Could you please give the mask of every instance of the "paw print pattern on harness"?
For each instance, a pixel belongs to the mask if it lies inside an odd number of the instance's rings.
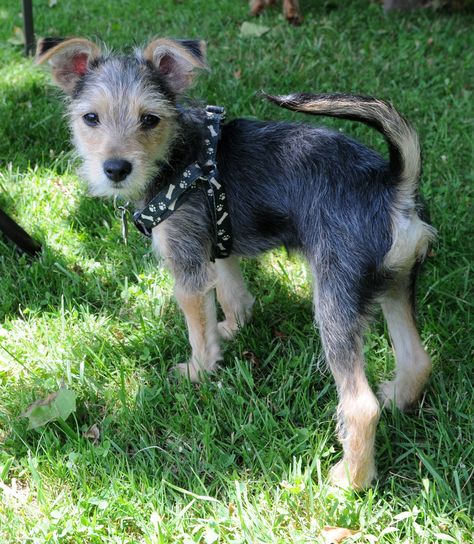
[[[216,160],[216,151],[221,121],[224,117],[224,109],[217,106],[206,106],[206,127],[209,132],[210,137],[204,139],[204,154],[208,157],[203,164],[198,162],[188,165],[174,184],[171,183],[157,194],[153,198],[143,210],[135,212],[134,217],[135,224],[144,235],[151,236],[151,229],[165,219],[184,201],[183,195],[191,189],[195,189],[204,182],[208,186],[204,188],[215,230],[214,250],[211,259],[217,258],[224,258],[230,255],[232,238],[230,217],[225,203],[226,199],[225,189],[219,181]],[[216,214],[220,214],[217,221]]]

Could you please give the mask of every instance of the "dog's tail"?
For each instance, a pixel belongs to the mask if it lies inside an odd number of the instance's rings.
[[[294,94],[282,96],[274,96],[262,93],[265,98],[279,106],[290,110],[304,112],[315,115],[328,116],[358,121],[373,127],[385,137],[389,148],[391,179],[411,196],[415,191],[421,168],[420,148],[417,134],[413,127],[389,103],[369,97],[337,93],[333,94]]]

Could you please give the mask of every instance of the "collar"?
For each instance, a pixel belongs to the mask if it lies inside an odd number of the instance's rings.
[[[150,237],[153,228],[162,222],[185,202],[186,193],[202,185],[206,188],[206,192],[209,210],[211,215],[213,232],[213,245],[211,259],[229,257],[232,247],[232,231],[225,190],[223,184],[218,181],[218,173],[216,159],[216,154],[220,131],[220,125],[225,116],[224,107],[207,105],[206,110],[206,123],[208,134],[204,141],[206,148],[207,161],[203,163],[195,162],[187,166],[175,184],[169,184],[152,198],[142,210],[134,213],[133,220],[139,231],[146,236]]]

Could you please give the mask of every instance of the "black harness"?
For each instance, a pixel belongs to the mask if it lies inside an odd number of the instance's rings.
[[[208,134],[204,141],[207,158],[205,163],[194,162],[185,168],[176,184],[170,184],[153,197],[143,209],[134,213],[133,220],[138,230],[146,236],[151,237],[152,229],[165,220],[187,200],[183,197],[187,191],[196,189],[200,184],[205,184],[207,199],[212,221],[213,231],[213,251],[210,259],[229,257],[232,247],[232,231],[226,195],[224,187],[219,181],[216,159],[216,154],[220,131],[220,124],[225,114],[223,107],[207,105],[206,110],[206,122]]]

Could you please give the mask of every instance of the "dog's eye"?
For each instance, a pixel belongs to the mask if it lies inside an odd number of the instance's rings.
[[[85,123],[89,126],[94,127],[98,125],[99,123],[99,118],[98,114],[90,112],[82,116]]]
[[[160,119],[158,116],[151,114],[143,114],[140,119],[141,125],[143,129],[152,129],[156,127],[160,121]]]

